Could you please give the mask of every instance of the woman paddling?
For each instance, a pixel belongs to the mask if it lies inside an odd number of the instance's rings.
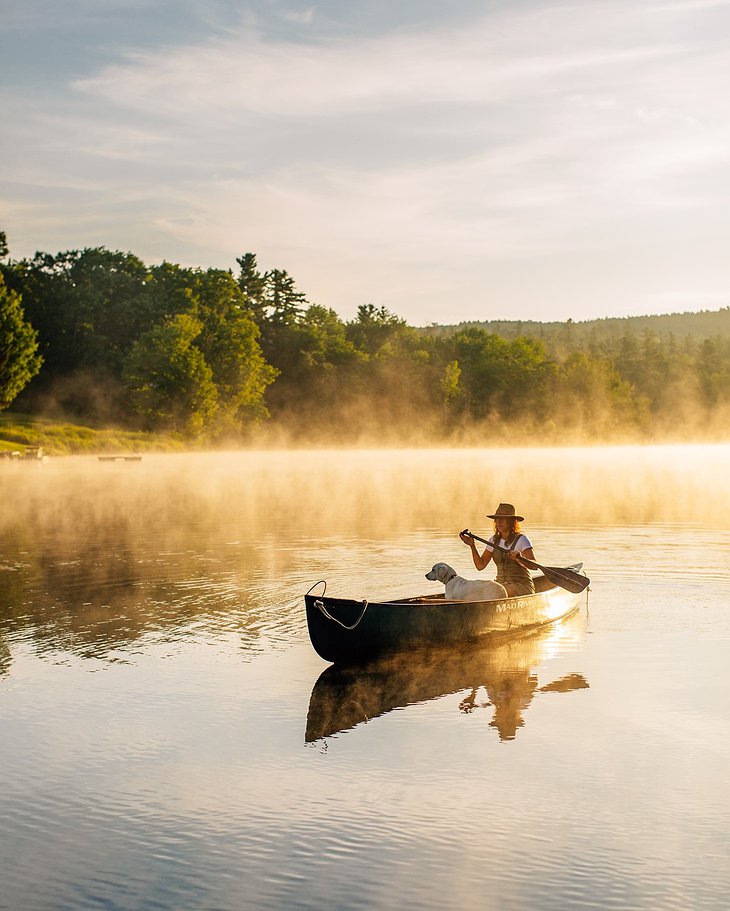
[[[536,590],[528,569],[518,561],[520,555],[534,561],[535,558],[530,540],[520,529],[520,524],[525,518],[516,514],[513,504],[500,503],[495,513],[487,517],[494,520],[495,534],[491,536],[482,554],[478,553],[474,539],[465,532],[460,533],[461,540],[470,547],[474,564],[477,570],[483,570],[493,558],[497,568],[497,579],[505,588],[509,596],[533,594]],[[492,546],[494,543],[507,549],[509,553]]]

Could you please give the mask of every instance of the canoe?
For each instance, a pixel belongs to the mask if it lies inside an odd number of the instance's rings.
[[[481,640],[487,637],[494,640],[520,632],[526,632],[569,616],[587,600],[586,592],[574,593],[551,583],[543,574],[534,578],[536,593],[488,601],[448,601],[443,593],[381,601],[354,600],[326,596],[326,582],[316,583],[305,596],[307,624],[313,648],[324,660],[335,663],[362,663],[389,652]],[[312,594],[319,584],[324,585],[322,594]],[[583,564],[576,564],[569,569],[579,573]]]
[[[331,664],[321,673],[312,690],[307,717],[305,741],[312,742],[343,732],[399,709],[436,700],[445,695],[462,693],[463,697],[454,707],[466,714],[483,709],[489,716],[488,726],[495,729],[501,741],[512,740],[524,723],[524,714],[534,698],[540,693],[566,693],[590,687],[587,680],[580,673],[570,673],[543,683],[539,678],[542,664],[558,650],[564,655],[577,649],[585,633],[584,615],[575,614],[571,618],[495,644],[483,639],[467,649],[460,645],[447,645],[383,655],[364,665]]]

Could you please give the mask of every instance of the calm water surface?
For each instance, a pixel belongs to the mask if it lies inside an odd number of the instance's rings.
[[[467,909],[725,909],[730,891],[730,558],[730,446],[632,449],[255,453],[145,457],[142,463],[103,463],[87,458],[59,459],[40,465],[0,463],[0,909],[462,908]],[[438,560],[476,577],[458,530],[490,531],[486,514],[505,499],[525,512],[539,562],[555,565],[583,560],[592,582],[587,611],[542,634],[496,648],[461,649],[436,662],[404,660],[355,674],[330,669],[308,645],[302,595],[318,579],[327,579],[329,593],[368,599],[438,591],[423,575]]]

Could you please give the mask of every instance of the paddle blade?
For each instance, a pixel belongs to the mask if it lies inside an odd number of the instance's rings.
[[[574,593],[579,593],[584,591],[590,583],[590,579],[586,576],[566,568],[559,568],[542,566],[540,567],[546,578],[554,584]]]

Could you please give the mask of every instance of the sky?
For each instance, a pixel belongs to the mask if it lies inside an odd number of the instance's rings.
[[[286,269],[309,299],[351,320],[361,304],[381,305],[414,325],[492,319],[561,320],[719,309],[730,305],[730,53],[730,0],[328,0],[304,3],[282,0],[0,0],[0,221],[14,258],[93,246],[133,252],[147,262],[237,269],[236,257],[253,251],[262,269]]]

